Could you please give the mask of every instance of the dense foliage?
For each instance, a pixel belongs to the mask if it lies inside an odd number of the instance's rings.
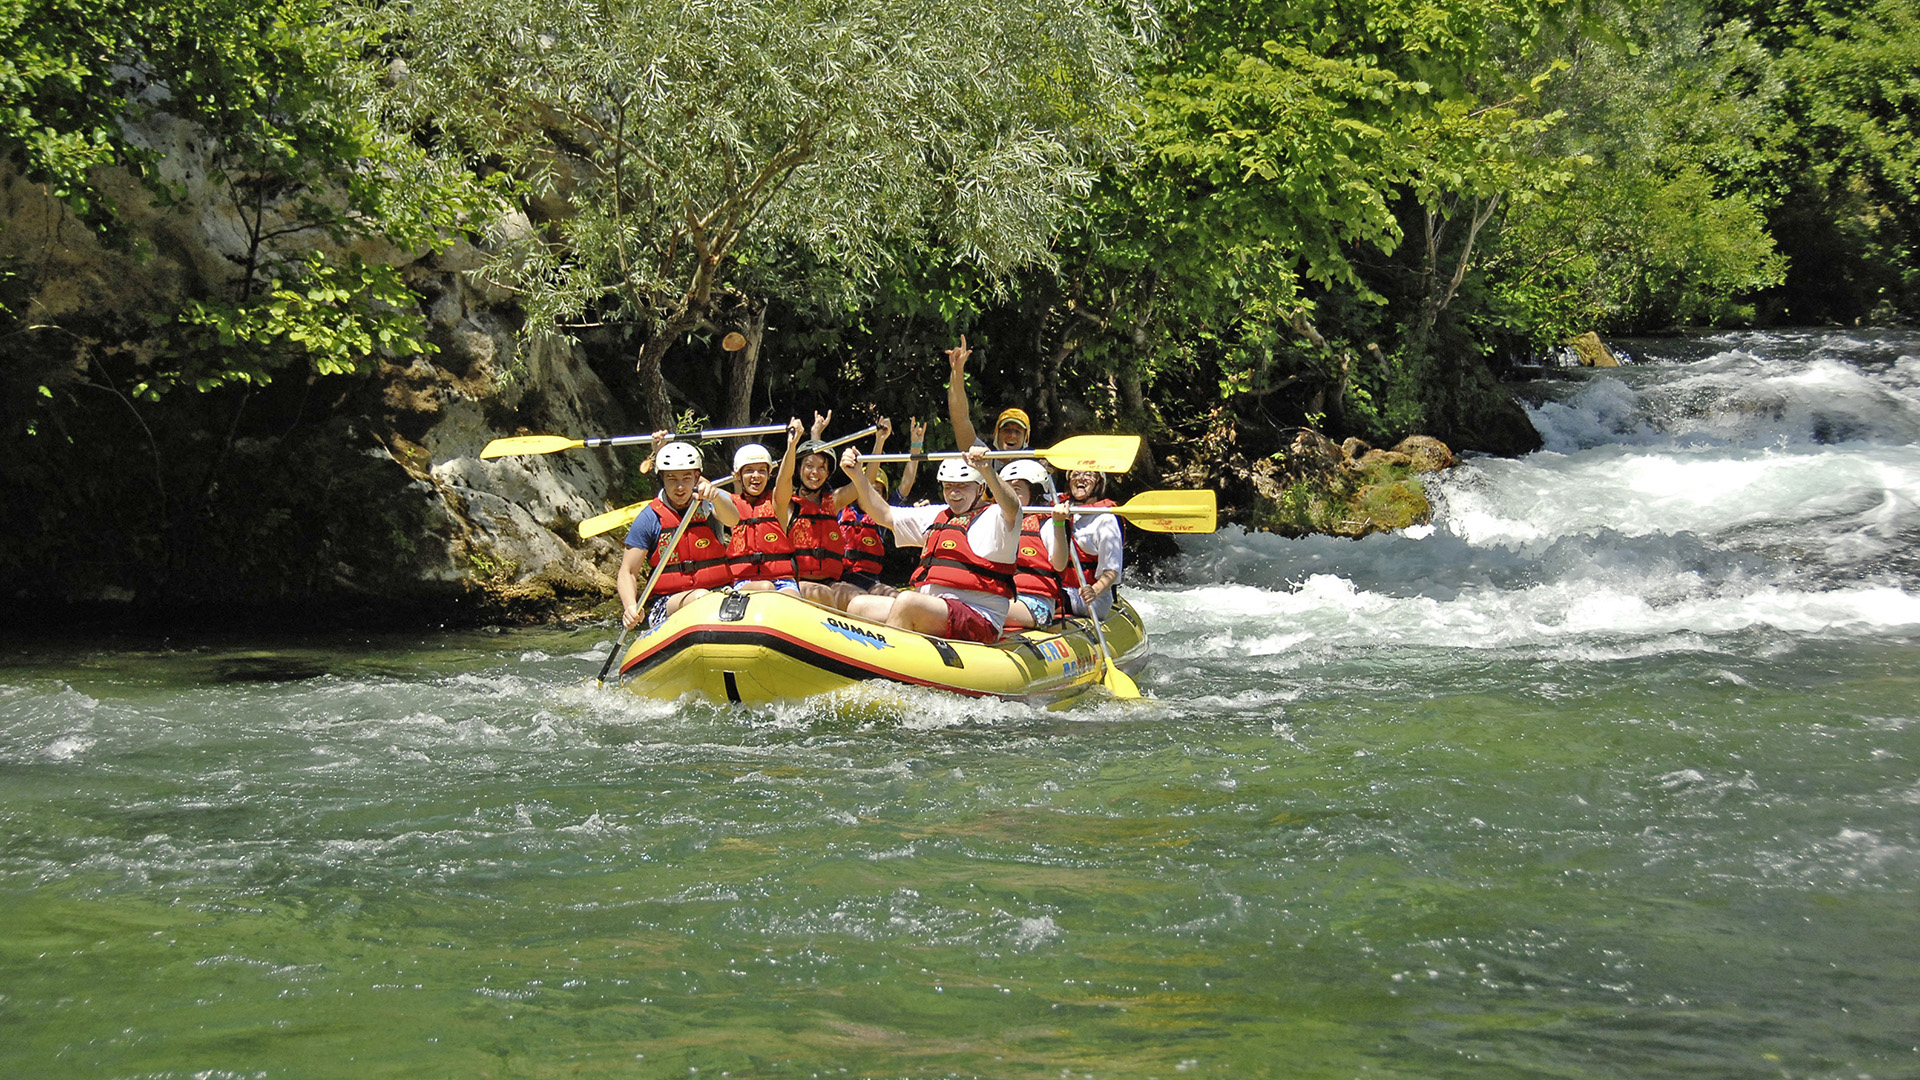
[[[474,279],[515,302],[530,338],[573,338],[645,423],[690,409],[732,421],[868,402],[896,416],[942,412],[945,347],[969,335],[975,403],[1028,407],[1043,439],[1085,426],[1126,425],[1157,437],[1163,465],[1270,455],[1299,424],[1380,441],[1423,430],[1467,448],[1524,451],[1534,436],[1494,376],[1589,329],[1613,335],[1745,322],[1907,320],[1920,313],[1919,0],[1692,0],[1439,0],[927,1],[614,0],[584,5],[558,0],[0,0],[0,180],[56,201],[76,228],[137,267],[169,238],[163,214],[219,216],[230,240],[224,265],[163,283],[128,309],[57,307],[60,243],[0,232],[0,400],[8,433],[69,442],[130,416],[153,460],[160,535],[210,517],[223,463],[263,413],[296,425],[357,408],[374,370],[431,354],[417,265],[449,244],[485,253]],[[722,353],[730,329],[750,344]]]

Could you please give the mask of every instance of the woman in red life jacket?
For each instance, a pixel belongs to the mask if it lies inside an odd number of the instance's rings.
[[[1067,512],[1061,505],[1051,515],[1036,513],[1023,515],[1015,575],[1016,598],[1010,606],[1006,623],[1007,628],[1046,627],[1065,609],[1062,575],[1068,564]],[[1031,458],[1009,462],[999,472],[1024,507],[1039,504],[1038,494],[1051,487],[1047,468]]]
[[[1072,558],[1080,563],[1080,577],[1071,569],[1063,575],[1072,614],[1085,617],[1090,612],[1103,621],[1110,612],[1113,600],[1112,591],[1122,577],[1124,564],[1124,540],[1117,514],[1075,514]],[[1103,473],[1089,471],[1073,471],[1068,474],[1068,494],[1072,505],[1086,507],[1113,507],[1116,503],[1104,497],[1106,480]]]
[[[842,580],[870,591],[881,584],[879,576],[884,567],[885,543],[880,529],[859,505],[857,499],[842,509],[839,524],[846,543],[846,555],[843,565]],[[886,490],[886,475],[883,469],[875,479],[876,486]]]
[[[744,445],[734,455],[735,491],[730,495],[741,520],[729,536],[728,553],[738,591],[778,590],[798,594],[793,548],[786,529],[791,511],[796,448],[803,426],[797,417],[790,422],[788,445],[775,478],[770,452],[757,442]]]
[[[802,597],[845,610],[853,597],[864,594],[865,589],[854,584],[841,582],[846,554],[846,538],[840,528],[840,510],[856,500],[851,484],[834,490],[828,486],[834,464],[833,452],[820,437],[832,416],[831,409],[824,415],[816,413],[810,439],[798,446],[798,460],[788,536],[792,546]],[[881,452],[892,427],[889,418],[876,418],[875,453]]]
[[[852,477],[861,504],[878,525],[892,530],[899,545],[923,547],[923,559],[911,582],[914,588],[892,597],[856,596],[848,608],[851,615],[922,634],[986,642],[999,639],[1015,590],[1013,581],[1019,538],[1019,503],[1010,487],[985,465],[985,447],[974,447],[961,459],[943,460],[939,472],[944,504],[911,508],[890,506],[860,467],[858,452],[849,448],[842,457],[843,469]]]
[[[880,576],[884,569],[884,556],[888,547],[886,531],[875,525],[855,497],[842,512],[841,527],[847,541],[847,556],[842,581],[865,589],[871,595],[890,597],[897,595],[898,589],[881,581]],[[905,464],[899,485],[889,492],[886,472],[877,465],[869,466],[868,474],[878,489],[887,494],[892,505],[903,506],[908,504],[919,466],[918,460],[910,459]],[[917,454],[923,452],[927,424],[917,419],[910,421],[910,452]]]
[[[632,630],[645,617],[650,631],[687,601],[732,583],[733,576],[726,548],[707,521],[709,515],[730,527],[740,521],[731,499],[717,497],[722,493],[702,477],[700,452],[686,442],[663,443],[668,433],[661,431],[653,435],[657,449],[654,460],[660,486],[658,495],[640,512],[630,528],[615,584],[622,603],[624,627]],[[665,566],[656,582],[646,611],[641,611],[639,594],[645,579],[664,561]],[[695,517],[670,551],[662,550],[678,528],[684,514]]]

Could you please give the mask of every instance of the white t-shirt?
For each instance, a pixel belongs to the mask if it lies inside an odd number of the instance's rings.
[[[1010,528],[998,505],[990,505],[974,519],[967,531],[968,544],[977,555],[993,562],[1013,564],[1018,556],[1019,530],[1017,520]],[[905,547],[924,546],[927,533],[941,513],[947,509],[943,503],[925,507],[896,507],[892,509],[893,529],[896,544]],[[921,591],[934,596],[955,598],[973,608],[991,621],[996,628],[1003,628],[1010,599],[986,591],[961,589],[929,583],[919,587]]]
[[[1121,529],[1116,514],[1076,514],[1074,537],[1078,547],[1096,555],[1098,561],[1092,577],[1085,583],[1091,586],[1104,571],[1112,570],[1116,575],[1123,575],[1124,547]],[[1070,565],[1063,575],[1071,609],[1075,615],[1087,616],[1087,609],[1079,594],[1079,573]],[[1094,617],[1104,620],[1110,612],[1114,593],[1110,589],[1101,593],[1094,602]],[[1115,585],[1121,580],[1116,576]]]

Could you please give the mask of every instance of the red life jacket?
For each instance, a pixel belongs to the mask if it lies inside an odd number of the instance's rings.
[[[826,506],[796,491],[793,497],[793,506],[788,533],[799,579],[813,581],[838,581],[841,576],[846,549],[846,541],[839,527],[838,512],[831,509],[832,499],[829,491]]]
[[[844,509],[839,520],[839,526],[845,540],[846,550],[844,569],[845,574],[859,573],[877,576],[882,571],[885,545],[879,528],[857,504]]]
[[[659,566],[664,555],[670,557],[654,588],[653,596],[665,596],[694,589],[718,588],[731,584],[734,580],[725,546],[719,542],[709,521],[697,521],[690,524],[671,553],[662,550],[683,519],[657,496],[649,505],[660,519],[661,537],[649,553],[649,566]]]
[[[1097,553],[1087,551],[1078,543],[1077,528],[1068,530],[1073,537],[1073,546],[1069,558],[1079,562],[1083,572],[1083,581],[1073,581],[1071,569],[1067,572],[1067,582],[1077,589],[1081,584],[1092,585],[1097,580],[1099,557]],[[1112,499],[1100,499],[1072,505],[1087,507],[1112,507],[1118,504]],[[1121,532],[1124,539],[1124,524]]]
[[[1015,564],[990,562],[972,551],[966,531],[982,512],[996,508],[994,501],[988,500],[960,518],[954,518],[950,508],[942,510],[926,532],[923,557],[910,582],[910,586],[933,584],[959,589],[983,591],[1012,599],[1015,595],[1014,576]]]
[[[1051,526],[1051,515],[1030,514],[1023,518],[1014,579],[1017,593],[1048,599],[1058,609],[1063,596],[1061,574],[1052,567],[1043,531]]]
[[[793,545],[776,517],[773,497],[770,488],[756,502],[743,494],[732,495],[742,520],[732,529],[728,546],[731,573],[737,581],[772,580],[795,577]]]

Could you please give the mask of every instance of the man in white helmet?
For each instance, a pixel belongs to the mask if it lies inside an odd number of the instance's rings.
[[[667,432],[655,432],[654,466],[659,480],[659,493],[635,518],[626,537],[626,547],[616,579],[626,629],[633,629],[645,618],[650,630],[692,598],[731,584],[734,579],[726,545],[720,541],[708,519],[713,518],[730,527],[740,522],[732,501],[703,477],[700,451],[687,442],[664,442]],[[643,583],[661,563],[665,563],[644,611],[639,603]],[[671,550],[664,550],[686,515],[694,517]]]
[[[1020,504],[1011,488],[988,467],[983,446],[969,449],[964,459],[943,460],[938,473],[944,505],[911,508],[891,506],[861,468],[858,452],[850,448],[842,455],[842,468],[853,480],[860,503],[875,523],[893,531],[897,545],[924,547],[921,563],[909,583],[913,588],[890,598],[870,595],[855,597],[846,610],[858,617],[933,636],[988,642],[999,639],[1015,591],[1013,579],[1019,538]]]

